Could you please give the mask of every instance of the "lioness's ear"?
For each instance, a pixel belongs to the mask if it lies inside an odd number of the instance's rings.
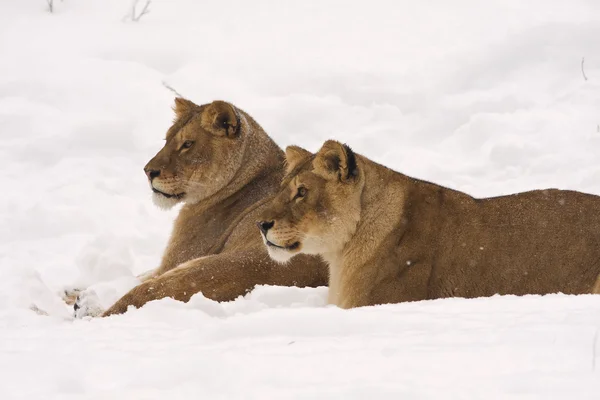
[[[289,174],[299,163],[312,156],[312,153],[298,146],[291,145],[287,147],[285,151],[286,157],[285,164],[286,162],[286,174]]]
[[[349,146],[329,139],[322,147],[317,154],[314,161],[315,172],[327,178],[334,178],[338,179],[342,182],[347,182],[358,176],[358,169],[355,155]]]
[[[237,111],[233,105],[223,101],[215,101],[206,107],[201,116],[201,126],[208,131],[216,135],[234,137],[239,133],[240,126],[240,122]]]
[[[199,107],[198,106],[192,102],[186,99],[180,97],[176,97],[175,99],[175,103],[173,107],[173,109],[175,113],[177,118],[178,118],[187,113],[195,108]]]

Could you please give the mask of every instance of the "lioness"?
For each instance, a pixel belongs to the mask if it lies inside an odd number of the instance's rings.
[[[286,148],[287,172],[280,192],[265,211],[259,227],[271,257],[280,262],[288,262],[299,254],[319,254],[328,262],[330,271],[329,302],[343,308],[449,297],[475,297],[499,294],[545,294],[558,292],[577,294],[598,292],[594,286],[600,272],[600,197],[573,191],[540,190],[493,198],[477,199],[463,193],[400,174],[353,152],[350,148],[335,141],[327,141],[315,155],[296,146]]]
[[[134,288],[104,312],[104,316],[125,312],[129,306],[142,307],[147,301],[168,297],[187,302],[194,293],[202,292],[206,297],[220,301],[231,300],[250,291],[258,284],[293,286],[319,286],[327,284],[327,267],[320,259],[308,256],[295,260],[295,268],[283,269],[270,259],[256,232],[256,222],[266,200],[276,194],[284,173],[284,153],[248,114],[223,100],[200,106],[182,98],[176,98],[174,110],[176,115],[174,123],[167,133],[165,145],[144,168],[152,189],[154,202],[161,207],[169,208],[180,202],[185,203],[175,222],[170,239],[159,268],[144,277],[144,282]]]

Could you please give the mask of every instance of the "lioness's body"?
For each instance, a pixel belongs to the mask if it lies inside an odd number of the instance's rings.
[[[394,173],[386,186],[404,190],[402,200],[386,204],[369,219],[359,221],[358,232],[348,243],[348,253],[341,257],[342,271],[374,266],[377,273],[370,282],[364,276],[357,280],[351,296],[360,305],[451,297],[478,297],[499,294],[543,294],[560,292],[572,294],[590,293],[600,272],[600,197],[572,191],[542,190],[486,199],[476,199],[466,194]],[[366,223],[376,226],[382,222],[391,230],[385,235],[381,235],[369,259],[362,256],[359,263],[354,262],[359,243],[363,242],[365,234],[372,237],[376,232],[362,226]],[[385,221],[388,207],[402,210],[394,221]],[[372,181],[365,185],[365,196],[379,192]],[[374,174],[367,162],[363,162],[367,179]],[[391,278],[387,283],[381,275],[387,275]],[[382,168],[373,163],[373,169]]]
[[[300,252],[323,255],[330,268],[330,302],[346,308],[368,305],[450,297],[477,297],[498,294],[543,294],[559,292],[573,294],[592,293],[600,270],[600,197],[573,191],[542,190],[486,199],[476,199],[464,193],[408,177],[373,162],[362,156],[353,154],[354,174],[348,172],[349,149],[334,142],[328,142],[317,155],[291,156],[296,160],[281,192],[266,211],[265,218],[274,222],[273,233],[267,232],[268,240],[285,247],[291,242]],[[301,185],[306,193],[302,201],[311,202],[305,211],[300,200],[289,201],[290,196]],[[285,231],[296,230],[295,237],[278,236],[277,225]],[[302,246],[303,240],[315,242],[315,236],[324,244]],[[284,257],[280,248],[271,249],[277,259]],[[311,190],[318,199],[310,199]]]
[[[206,297],[220,301],[231,300],[250,291],[258,284],[310,286],[327,285],[327,267],[318,258],[307,256],[295,261],[295,268],[283,269],[269,258],[256,231],[256,222],[265,202],[277,192],[283,175],[283,152],[248,114],[225,102],[215,102],[209,105],[198,106],[186,100],[176,99],[176,121],[167,134],[167,143],[145,168],[155,192],[155,201],[162,206],[169,207],[181,201],[187,202],[180,211],[159,268],[146,276],[145,281],[133,289],[105,312],[104,316],[125,312],[129,306],[140,307],[148,301],[168,297],[187,302],[194,293],[202,292]],[[186,141],[193,142],[189,149],[185,145]]]

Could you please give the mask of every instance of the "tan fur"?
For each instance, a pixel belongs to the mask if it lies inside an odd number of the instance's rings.
[[[175,222],[171,237],[159,268],[146,274],[143,283],[133,289],[105,312],[104,316],[125,312],[128,306],[140,307],[149,301],[165,297],[186,301],[195,293],[202,292],[206,297],[220,301],[231,300],[248,292],[260,284],[295,286],[318,286],[327,284],[327,267],[319,258],[306,256],[298,259],[288,268],[282,268],[270,259],[257,233],[256,223],[264,205],[278,190],[283,174],[283,152],[248,114],[226,102],[216,101],[208,105],[198,106],[188,100],[178,98],[175,102],[176,119],[167,134],[165,145],[145,167],[146,174],[161,172],[151,183],[152,187],[168,195],[178,195],[169,199],[159,193],[154,194],[157,204],[168,208],[181,201],[185,202]],[[185,141],[194,142],[189,148],[184,147]]]
[[[295,147],[287,149],[288,167],[280,192],[263,213],[263,222],[273,225],[262,235],[271,256],[278,261],[294,260],[296,254],[319,254],[328,262],[330,270],[330,302],[344,308],[449,297],[478,297],[499,294],[545,294],[559,292],[570,294],[600,293],[600,197],[578,192],[553,189],[539,190],[494,198],[476,199],[464,193],[406,176],[375,163],[334,141],[328,141],[316,155]]]

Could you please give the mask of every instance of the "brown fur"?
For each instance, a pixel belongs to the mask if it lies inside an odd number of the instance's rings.
[[[159,205],[170,207],[181,201],[185,202],[175,222],[171,237],[159,268],[146,276],[144,282],[130,291],[105,312],[104,316],[125,312],[129,306],[140,307],[149,301],[166,297],[187,301],[195,293],[202,292],[206,297],[220,301],[231,300],[248,292],[260,284],[295,286],[318,286],[327,284],[327,267],[318,258],[306,256],[296,260],[293,268],[282,268],[270,259],[256,232],[256,222],[265,202],[276,193],[283,175],[283,152],[248,114],[221,100],[208,105],[199,106],[187,100],[177,98],[175,104],[176,120],[168,132],[165,145],[144,168],[149,177],[153,171],[161,171],[151,182],[152,187],[168,195],[179,195],[170,199],[159,193],[153,194]],[[189,148],[184,147],[186,141],[193,142]]]
[[[449,297],[469,298],[499,294],[545,294],[559,292],[570,294],[599,293],[600,279],[600,197],[578,192],[553,189],[534,191],[493,198],[476,199],[464,193],[405,176],[375,163],[334,141],[328,141],[316,155],[296,147],[287,148],[288,172],[280,192],[263,214],[263,220],[274,224],[263,237],[272,257],[282,262],[300,253],[323,255],[330,268],[330,302],[344,308]]]

